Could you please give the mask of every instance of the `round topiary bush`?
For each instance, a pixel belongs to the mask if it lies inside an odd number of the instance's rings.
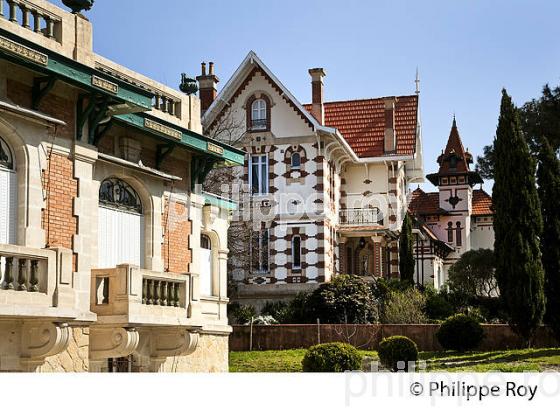
[[[379,346],[378,353],[380,361],[383,366],[392,370],[393,371],[403,370],[408,371],[410,362],[416,362],[418,359],[418,349],[416,343],[410,339],[404,336],[394,336],[383,339]],[[406,366],[399,366],[399,362],[404,362]]]
[[[309,348],[306,353],[302,361],[303,372],[341,372],[361,369],[362,360],[362,356],[356,348],[348,344],[336,342],[316,345]]]
[[[457,314],[445,320],[436,334],[437,339],[442,347],[447,350],[454,350],[462,352],[469,350],[472,350],[478,347],[482,341],[484,336],[482,327],[477,319],[464,314]]]

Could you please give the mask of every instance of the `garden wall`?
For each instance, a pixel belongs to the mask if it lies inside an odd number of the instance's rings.
[[[346,342],[362,349],[376,350],[381,340],[386,337],[396,335],[404,335],[415,341],[421,351],[435,351],[442,350],[435,335],[440,325],[325,325],[254,325],[252,333],[252,350],[280,350],[309,347],[318,343],[335,342]],[[521,340],[513,333],[508,325],[483,325],[485,337],[479,350],[501,350],[522,347]],[[229,341],[230,351],[250,351],[251,337],[250,325],[234,325]],[[550,334],[547,328],[543,326],[538,330],[534,347],[557,347],[558,345]]]

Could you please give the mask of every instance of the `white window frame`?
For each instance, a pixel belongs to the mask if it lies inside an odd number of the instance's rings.
[[[268,154],[262,155],[251,155],[249,158],[249,184],[251,191],[252,195],[256,196],[269,194],[269,182],[268,177],[269,171],[269,167]],[[253,173],[253,166],[257,164],[257,168],[258,190],[255,192],[253,192],[253,179],[255,176]],[[257,162],[253,162],[256,157]]]
[[[267,117],[267,103],[262,97],[253,101],[251,105],[251,129],[255,130],[258,129],[267,129],[266,123]],[[255,125],[254,121],[261,121],[265,123]]]

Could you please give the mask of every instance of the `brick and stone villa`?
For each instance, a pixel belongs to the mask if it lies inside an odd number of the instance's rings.
[[[407,207],[407,194],[410,183],[423,182],[421,131],[418,94],[346,101],[325,102],[323,96],[325,71],[321,68],[310,69],[312,104],[302,105],[259,58],[254,52],[250,52],[221,91],[217,93],[218,78],[213,71],[200,75],[201,102],[204,113],[202,120],[205,132],[220,138],[218,130],[225,123],[240,123],[235,140],[246,153],[244,167],[238,171],[238,184],[248,186],[249,195],[242,197],[239,214],[249,209],[253,228],[252,237],[243,253],[249,255],[248,263],[237,262],[233,254],[231,277],[236,286],[235,299],[260,305],[267,300],[288,298],[303,290],[311,289],[341,273],[367,276],[398,276],[398,235],[402,219]]]
[[[411,193],[410,186],[424,182],[418,78],[414,95],[328,102],[324,101],[325,70],[321,68],[310,69],[312,103],[301,104],[254,52],[250,52],[221,91],[217,92],[218,78],[212,70],[199,76],[204,131],[218,138],[223,134],[246,152],[244,167],[237,170],[235,184],[246,188],[247,195],[240,195],[239,221],[249,218],[252,232],[239,255],[231,255],[232,299],[260,307],[267,301],[286,300],[301,291],[312,289],[338,274],[360,275],[365,278],[382,277],[398,277],[398,239],[404,214],[409,210],[415,218],[416,283],[439,288],[445,281],[449,266],[466,250],[493,246],[491,199],[483,190],[474,190],[473,185],[483,182],[476,172],[471,171],[472,156],[464,150],[454,121],[447,148],[439,159],[440,171],[427,178],[439,188],[440,193],[425,193],[419,189]],[[238,124],[235,133],[223,124]]]

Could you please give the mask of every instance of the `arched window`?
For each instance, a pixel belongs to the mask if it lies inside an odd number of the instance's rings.
[[[12,170],[14,165],[13,158],[13,156],[9,147],[5,141],[1,138],[0,139],[0,168],[8,169]]]
[[[291,159],[291,168],[292,170],[296,169],[300,169],[301,165],[301,155],[298,153],[296,152],[292,154]]]
[[[143,208],[139,195],[128,183],[116,178],[108,178],[101,183],[99,194],[98,227],[98,268],[113,268],[120,264],[132,264],[140,267],[144,267],[145,234]]]
[[[214,293],[212,292],[213,278],[213,268],[212,245],[210,237],[208,235],[202,234],[200,240],[200,252],[201,256],[200,271],[200,288],[201,296],[210,296]]]
[[[301,237],[298,235],[292,238],[292,262],[293,266],[291,267],[295,270],[301,269]]]
[[[453,226],[452,222],[448,222],[448,226],[447,230],[448,236],[448,242],[451,243],[453,242]]]
[[[17,212],[17,176],[15,170],[14,157],[10,148],[4,140],[0,137],[0,244],[16,244]]]
[[[462,233],[461,222],[457,222],[456,225],[456,245],[458,246],[462,246]]]
[[[254,100],[251,106],[251,130],[263,130],[267,128],[267,102],[262,98]]]
[[[100,188],[99,199],[100,203],[109,207],[136,212],[142,214],[142,205],[139,197],[135,190],[127,183],[117,178],[110,178],[103,181]]]

